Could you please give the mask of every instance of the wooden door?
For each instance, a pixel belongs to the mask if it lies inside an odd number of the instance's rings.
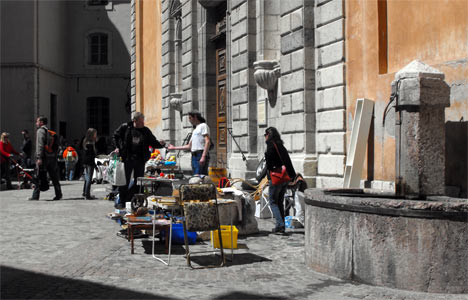
[[[216,50],[216,60],[217,64],[216,69],[216,96],[217,104],[216,102],[217,120],[217,137],[216,141],[217,153],[217,167],[221,167],[225,168],[227,165],[227,148],[226,107],[227,103],[226,98],[226,52],[225,48],[221,48]]]

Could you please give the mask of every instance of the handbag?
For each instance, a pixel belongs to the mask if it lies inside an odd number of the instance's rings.
[[[49,188],[49,182],[47,176],[47,171],[45,167],[41,166],[37,168],[35,174],[35,179],[34,181],[37,186],[38,186],[40,191],[44,192],[48,190]]]
[[[107,170],[107,175],[106,173],[107,181],[110,183],[115,186],[121,186],[126,185],[126,179],[125,174],[124,163],[120,161],[119,157],[115,156],[114,157]]]
[[[271,181],[273,186],[279,185],[286,182],[289,182],[291,179],[288,174],[283,160],[281,156],[277,147],[276,143],[273,143],[280,158],[283,164],[281,167],[276,169],[277,170],[270,171],[270,175]]]

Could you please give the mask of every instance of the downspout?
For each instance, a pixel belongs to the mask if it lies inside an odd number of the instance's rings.
[[[34,59],[35,73],[36,81],[35,79],[34,100],[34,109],[33,124],[39,113],[40,105],[39,96],[40,98],[39,83],[39,48],[39,0],[36,0],[35,3],[35,43],[34,55],[35,55]]]

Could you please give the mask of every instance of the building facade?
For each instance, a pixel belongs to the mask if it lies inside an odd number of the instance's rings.
[[[446,126],[458,127],[454,140],[447,139],[447,149],[458,140],[463,145],[454,150],[461,159],[461,168],[447,170],[465,178],[466,191],[466,128],[468,89],[467,9],[465,1],[425,1],[423,6],[417,1],[377,0],[373,1],[311,0],[268,1],[252,0],[172,0],[150,1],[132,0],[132,40],[134,45],[132,59],[132,107],[150,112],[148,106],[155,108],[153,129],[161,137],[179,146],[192,128],[186,116],[189,111],[198,109],[207,120],[216,149],[211,154],[211,166],[226,167],[232,177],[252,178],[265,149],[263,133],[268,126],[278,127],[296,170],[304,175],[310,186],[323,187],[342,187],[349,140],[357,98],[368,98],[375,103],[361,185],[388,190],[394,189],[395,173],[395,113],[391,108],[384,121],[383,113],[391,95],[391,83],[397,72],[414,60],[419,60],[445,73],[451,92],[451,106],[446,109]],[[190,169],[190,158],[188,153],[179,160],[183,169]],[[400,11],[411,11],[408,17],[401,18]],[[140,55],[152,51],[160,56]],[[460,180],[446,185],[464,185]],[[152,95],[150,102],[141,95]],[[150,78],[144,74],[157,75]],[[147,29],[153,36],[144,33]]]
[[[39,114],[49,118],[49,127],[56,131],[70,142],[83,136],[89,127],[97,128],[99,136],[108,137],[120,123],[129,120],[130,112],[130,1],[119,0],[43,1],[1,1],[1,130],[11,132],[13,144],[18,148],[21,143],[21,130],[25,128],[34,133],[35,119]]]

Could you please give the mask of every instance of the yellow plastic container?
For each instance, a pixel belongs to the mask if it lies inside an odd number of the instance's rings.
[[[213,182],[216,186],[218,185],[220,178],[225,177],[227,177],[227,169],[225,168],[209,167],[208,174]]]
[[[238,229],[234,226],[232,226],[232,248],[231,245],[231,226],[227,225],[221,225],[221,230],[222,244],[224,249],[237,249],[237,247]],[[220,248],[218,229],[213,231],[211,231],[211,242],[214,248]]]

